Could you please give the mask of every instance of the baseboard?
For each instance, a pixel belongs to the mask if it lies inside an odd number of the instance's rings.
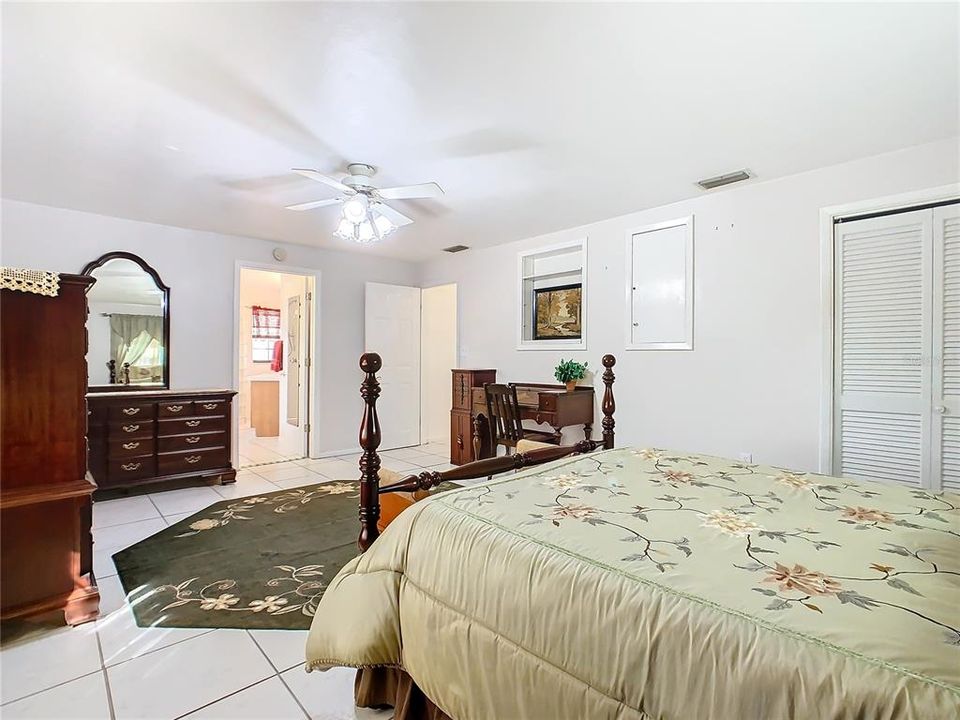
[[[346,449],[327,451],[321,452],[310,456],[310,459],[322,459],[341,455],[358,454],[362,452],[362,449],[358,446]]]

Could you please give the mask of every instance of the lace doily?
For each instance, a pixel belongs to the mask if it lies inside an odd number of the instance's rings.
[[[59,290],[59,273],[47,271],[4,267],[0,267],[0,289],[7,289],[53,297],[57,297]]]

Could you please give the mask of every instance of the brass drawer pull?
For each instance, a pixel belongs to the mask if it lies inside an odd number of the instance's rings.
[[[185,442],[189,444],[195,444],[200,441],[201,437],[198,435],[194,436],[189,436],[185,437]]]
[[[199,426],[201,421],[199,420],[190,420],[185,423],[187,427],[195,427]]]
[[[134,424],[130,425],[126,425],[122,426],[123,430],[128,433],[136,432],[140,428],[140,424]]]
[[[179,412],[183,409],[183,405],[169,405],[165,408],[170,412],[178,413]]]
[[[124,449],[129,450],[135,449],[140,446],[140,441],[131,441],[133,442],[123,443],[122,446]]]
[[[207,410],[212,410],[217,408],[218,407],[218,403],[204,403],[202,407]]]
[[[135,471],[141,467],[141,462],[136,462],[134,463],[129,463],[121,465],[122,470],[127,471]]]
[[[141,408],[137,407],[132,407],[130,408],[123,408],[122,411],[125,414],[129,416],[135,415],[140,412]]]
[[[199,462],[202,458],[202,456],[198,455],[196,455],[186,456],[185,460],[189,463],[193,464]]]

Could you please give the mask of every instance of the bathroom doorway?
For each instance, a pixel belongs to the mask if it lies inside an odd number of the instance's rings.
[[[238,467],[244,468],[309,457],[310,447],[311,376],[313,341],[313,313],[315,278],[310,274],[245,267],[239,267],[237,342],[237,367]]]

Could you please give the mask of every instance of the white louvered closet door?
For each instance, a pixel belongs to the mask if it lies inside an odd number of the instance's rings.
[[[950,205],[932,210],[934,261],[934,298],[932,403],[931,440],[933,460],[931,473],[934,478],[942,478],[942,490],[960,491],[960,205]]]
[[[931,211],[927,210],[841,223],[835,226],[835,343],[834,472],[844,476],[889,480],[916,486],[927,485],[930,477],[931,367],[925,356],[932,344],[932,270]]]

